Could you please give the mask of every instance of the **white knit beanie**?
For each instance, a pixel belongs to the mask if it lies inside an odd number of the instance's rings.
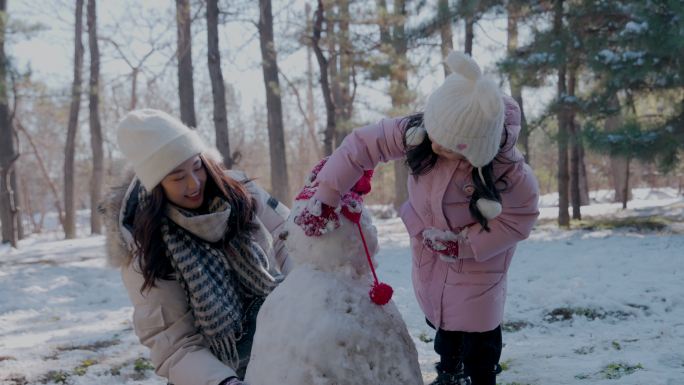
[[[424,126],[431,140],[446,148],[463,155],[475,167],[482,167],[491,162],[499,151],[504,119],[504,105],[501,92],[494,82],[483,77],[479,67],[471,57],[459,52],[451,52],[446,61],[452,73],[446,77],[445,82],[429,96],[424,113]]]
[[[129,112],[119,123],[117,131],[117,137],[119,148],[133,167],[136,174],[146,189],[150,191],[159,184],[164,177],[180,164],[192,157],[208,150],[206,146],[196,132],[184,125],[181,121],[162,111],[151,109],[142,109]]]

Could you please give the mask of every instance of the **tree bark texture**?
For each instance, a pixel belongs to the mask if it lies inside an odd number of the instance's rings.
[[[225,86],[221,68],[221,60],[219,47],[218,20],[219,15],[218,0],[207,0],[207,9],[206,13],[207,25],[208,53],[208,68],[212,87],[213,105],[213,117],[216,140],[216,146],[223,157],[226,167],[233,168],[233,160],[230,148],[225,92]]]
[[[178,86],[181,116],[181,121],[188,126],[195,129],[197,125],[194,104],[194,93],[193,78],[191,20],[190,5],[189,0],[176,0],[177,42],[178,80]]]
[[[2,227],[2,243],[9,243],[16,248],[19,236],[19,212],[18,195],[15,169],[15,165],[19,155],[16,151],[14,133],[9,111],[7,85],[7,58],[5,52],[5,39],[7,15],[6,0],[0,0],[0,223]]]
[[[614,202],[623,202],[632,198],[630,189],[625,187],[628,183],[627,177],[629,174],[629,162],[627,158],[623,156],[610,156],[611,173],[610,177],[614,191]],[[620,112],[608,117],[605,121],[604,129],[608,132],[614,131],[620,128],[623,123],[623,117]],[[620,111],[620,102],[617,95],[613,95],[608,101],[610,110]],[[624,196],[626,190],[627,196]]]
[[[89,120],[91,141],[91,145],[93,156],[93,169],[90,183],[91,225],[91,233],[96,234],[101,234],[102,230],[102,217],[98,208],[101,199],[104,180],[104,160],[103,137],[99,113],[99,87],[100,65],[100,56],[97,35],[97,27],[96,0],[88,0],[87,7],[87,19],[90,56],[89,102]]]
[[[273,33],[273,21],[271,0],[259,0],[260,13],[259,24],[259,33],[262,58],[262,66],[266,95],[268,123],[272,192],[275,198],[283,202],[290,202],[290,196],[287,169],[286,152],[283,123],[283,119],[280,83],[279,85],[277,58]]]
[[[449,9],[449,0],[438,0],[438,13],[440,37],[440,47],[445,77],[449,74],[449,70],[446,61],[449,54],[453,49],[453,37],[451,21],[451,13]]]
[[[557,96],[561,106],[558,111],[557,117],[558,123],[558,163],[557,184],[559,197],[558,206],[558,226],[569,227],[569,185],[568,148],[568,125],[569,120],[567,110],[563,103],[567,95],[566,80],[566,64],[562,63],[558,69],[558,73]],[[563,0],[555,0],[554,21],[554,30],[557,36],[561,34],[563,15]]]
[[[67,131],[67,136],[65,150],[64,173],[64,199],[65,217],[64,230],[66,239],[72,239],[76,237],[75,187],[75,145],[78,126],[82,83],[82,71],[84,56],[84,48],[82,43],[83,11],[83,0],[76,0],[75,21],[74,54],[73,80],[71,92],[71,100]]]
[[[509,81],[511,90],[511,95],[519,105],[521,113],[521,130],[518,142],[522,150],[526,163],[531,163],[531,155],[529,145],[529,128],[526,119],[522,95],[522,85],[520,79],[515,74],[511,74]],[[518,47],[518,23],[520,16],[519,4],[511,0],[507,6],[508,17],[507,30],[507,50],[509,55],[516,51]]]
[[[322,0],[318,0],[318,4],[314,19],[312,35],[312,47],[318,63],[319,64],[320,82],[326,110],[326,127],[324,133],[324,155],[328,156],[333,153],[334,137],[336,128],[335,111],[335,107],[330,86],[328,74],[328,60],[324,55],[320,46],[320,42],[322,31],[324,21],[329,22],[325,20],[325,8]]]

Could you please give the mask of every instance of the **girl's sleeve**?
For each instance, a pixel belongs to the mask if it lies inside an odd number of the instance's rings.
[[[393,119],[384,119],[375,124],[356,129],[345,138],[339,148],[335,150],[319,173],[317,179],[320,184],[314,198],[334,208],[338,205],[341,195],[349,190],[358,180],[362,175],[364,171],[374,169],[378,163],[398,159],[404,156],[405,150],[403,143],[404,128],[403,117]]]
[[[487,222],[491,232],[484,231],[481,225],[477,223],[468,227],[465,241],[461,242],[459,252],[459,258],[473,258],[479,262],[489,259],[514,246],[520,241],[528,237],[539,215],[538,204],[539,192],[538,183],[529,165],[522,163],[519,170],[512,171],[519,175],[502,195],[502,213],[497,217]]]

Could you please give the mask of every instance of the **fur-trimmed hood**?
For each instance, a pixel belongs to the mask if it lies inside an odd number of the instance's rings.
[[[126,242],[120,226],[120,216],[122,204],[131,183],[135,177],[133,170],[128,170],[118,182],[107,189],[107,193],[100,206],[104,219],[106,241],[105,244],[107,255],[107,265],[118,268],[123,266],[129,264],[132,258],[132,253]]]

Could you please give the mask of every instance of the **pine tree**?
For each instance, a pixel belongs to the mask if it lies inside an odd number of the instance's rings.
[[[595,21],[591,31],[593,38],[586,41],[587,63],[592,72],[594,85],[593,90],[582,103],[592,118],[590,130],[585,134],[592,149],[624,158],[627,166],[632,159],[647,161],[656,161],[663,171],[671,170],[677,165],[684,143],[684,68],[681,57],[684,47],[681,37],[684,30],[684,4],[680,1],[660,0],[647,2],[633,1],[608,2],[602,9],[603,17],[597,19],[592,15],[591,2],[585,1],[577,10]],[[625,170],[623,189],[619,195],[625,208],[629,195],[629,166]],[[617,114],[623,116],[611,131],[600,129],[602,121],[613,119]],[[654,111],[650,104],[660,105]]]

